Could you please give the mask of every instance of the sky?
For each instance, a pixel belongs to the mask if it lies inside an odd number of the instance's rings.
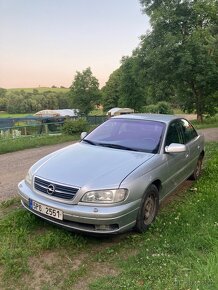
[[[103,86],[113,71],[119,67],[122,56],[130,55],[140,42],[140,36],[149,30],[149,20],[147,16],[141,12],[141,7],[138,0],[0,0],[0,87],[7,88],[16,88],[61,86],[70,87],[77,71],[81,72],[90,66],[94,76],[99,80],[100,86]]]

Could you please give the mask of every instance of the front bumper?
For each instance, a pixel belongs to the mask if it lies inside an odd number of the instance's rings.
[[[32,212],[36,215],[46,220],[55,224],[72,230],[90,233],[108,234],[113,233],[118,233],[126,231],[130,229],[135,225],[138,211],[140,204],[140,199],[129,203],[117,205],[107,206],[102,206],[90,205],[79,203],[75,205],[52,200],[40,195],[36,193],[28,186],[24,180],[19,183],[18,188],[18,192],[21,197],[21,201],[23,206],[28,210]],[[35,200],[40,203],[63,211],[63,220],[57,220],[49,216],[37,212],[29,207],[29,199]]]

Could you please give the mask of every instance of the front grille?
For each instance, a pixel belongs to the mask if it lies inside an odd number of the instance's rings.
[[[37,177],[35,177],[34,181],[34,185],[35,189],[43,193],[51,196],[69,200],[74,198],[78,190],[78,188],[69,187],[69,186],[62,185],[47,181]],[[54,190],[53,192],[49,194],[48,189],[49,186],[51,186],[51,184]]]

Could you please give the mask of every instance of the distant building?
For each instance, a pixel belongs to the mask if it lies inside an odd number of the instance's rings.
[[[119,108],[118,107],[110,109],[107,113],[108,116],[111,117],[119,115],[128,114],[134,113],[134,110],[130,108]]]
[[[42,117],[74,117],[78,116],[79,110],[77,109],[60,109],[58,110],[42,110],[34,114],[35,116]]]

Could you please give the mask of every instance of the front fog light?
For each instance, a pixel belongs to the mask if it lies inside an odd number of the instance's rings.
[[[126,199],[128,192],[128,190],[126,189],[110,189],[108,190],[99,190],[87,192],[83,197],[81,201],[83,202],[96,203],[115,203],[120,202]]]

